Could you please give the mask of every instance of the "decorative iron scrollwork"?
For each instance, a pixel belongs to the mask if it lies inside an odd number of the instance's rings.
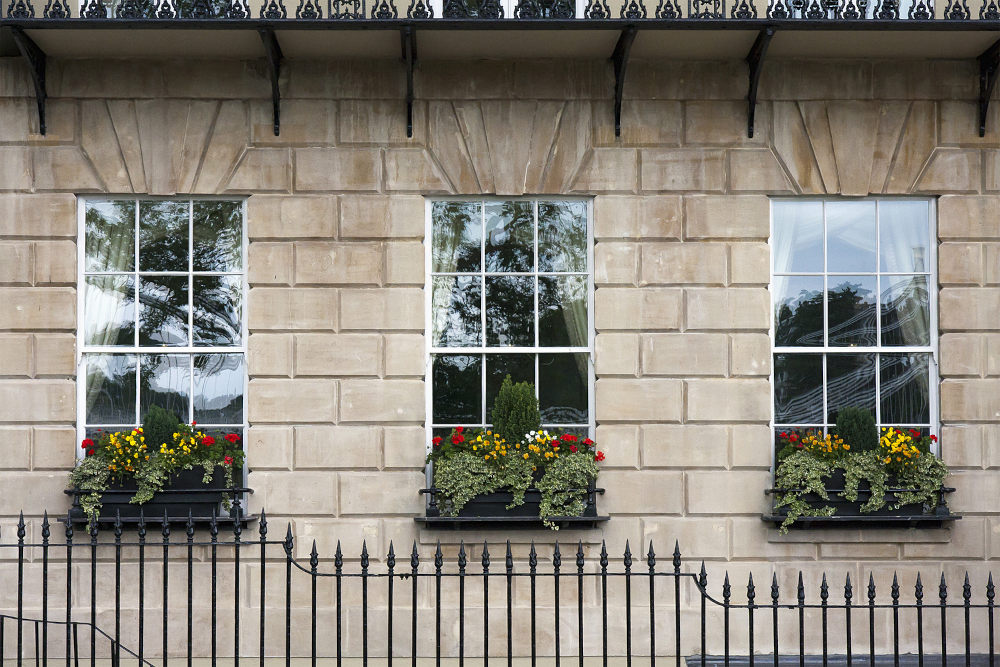
[[[445,1],[442,11],[443,18],[469,18],[471,14],[470,10],[465,0],[445,0]]]
[[[70,10],[65,0],[49,0],[43,12],[43,17],[53,19],[63,19],[70,18]]]
[[[131,19],[142,18],[145,16],[145,8],[141,0],[121,0],[116,9],[115,16],[119,18]]]
[[[246,0],[230,0],[229,4],[225,11],[226,18],[233,19],[247,19],[251,16],[249,7]]]
[[[296,19],[318,19],[322,18],[322,9],[319,3],[319,0],[300,0],[299,4],[296,10]]]
[[[363,0],[333,0],[330,6],[330,18],[335,19],[361,19],[365,18],[365,6]],[[317,8],[320,0],[316,0]]]
[[[371,15],[372,19],[394,19],[398,18],[398,12],[394,3],[389,0],[381,0],[377,5],[373,7]]]
[[[21,19],[34,18],[35,14],[33,5],[31,3],[24,0],[12,0],[7,11],[7,17]]]
[[[747,2],[747,0],[739,0],[739,2],[734,2],[731,12],[731,17],[735,19],[750,19],[757,18],[757,11],[755,5]]]
[[[681,9],[677,0],[660,0],[660,1],[655,11],[655,17],[659,19],[678,19],[682,18]]]
[[[275,0],[270,0],[267,4],[261,7],[260,18],[271,20],[287,19],[287,11],[284,5]]]
[[[805,13],[805,18],[814,20],[827,18],[826,10],[822,8],[818,1],[819,0],[811,0],[811,1]]]
[[[569,0],[554,0],[549,10],[549,17],[557,19],[570,19],[575,18],[575,4]]]
[[[722,11],[720,0],[689,0],[689,7],[688,18],[724,18]]]
[[[933,18],[934,14],[934,9],[933,0],[927,1],[923,0],[919,0],[911,5],[907,13],[908,18],[911,19],[925,20]]]
[[[155,14],[157,18],[166,19],[175,18],[177,14],[176,10],[170,0],[162,0],[155,6]]]
[[[542,13],[541,8],[537,0],[518,0],[518,2],[514,9],[514,18],[523,19],[536,19],[541,17]]]
[[[785,0],[771,0],[767,13],[768,18],[777,19],[785,19],[790,18],[791,10],[789,6],[785,2]]]
[[[945,19],[952,20],[969,20],[971,13],[967,5],[966,0],[950,0],[944,11]]]
[[[610,9],[606,1],[607,0],[590,0],[584,12],[584,17],[590,19],[609,19],[611,16]]]
[[[478,18],[487,19],[500,19],[504,18],[504,9],[499,0],[483,0],[479,7],[478,14]]]
[[[426,19],[433,18],[433,8],[423,0],[412,0],[407,11],[407,17],[413,19]]]
[[[1000,5],[994,0],[989,0],[980,7],[979,18],[982,20],[996,20],[1000,19]]]
[[[81,7],[80,14],[81,18],[107,18],[108,13],[106,7],[98,0],[89,0]]]
[[[210,0],[195,0],[191,5],[190,14],[186,18],[192,18],[203,19],[214,18],[216,13],[215,8]]]
[[[862,11],[854,1],[855,0],[847,0],[847,1],[841,13],[842,18],[853,20],[862,18]]]
[[[630,0],[627,5],[623,5],[621,9],[620,16],[621,18],[630,19],[643,19],[647,17],[647,11],[644,4],[637,2],[637,0]]]
[[[883,20],[893,20],[899,18],[899,8],[897,0],[882,0],[875,10],[875,18]]]

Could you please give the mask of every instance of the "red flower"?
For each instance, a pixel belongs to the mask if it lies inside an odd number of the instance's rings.
[[[604,452],[598,451],[594,457],[595,461],[603,461],[605,458]]]
[[[587,438],[583,440],[583,444],[589,447],[593,445],[595,443],[589,438]]]
[[[796,448],[801,449],[804,447],[801,443],[798,443],[796,446]]]
[[[790,434],[788,437],[791,442],[797,442],[798,440],[798,435],[794,433]]]
[[[576,446],[571,444],[569,447],[571,453],[575,453],[577,452],[577,448]]]
[[[210,446],[216,443],[214,437],[207,435],[203,437],[202,442],[205,446]]]
[[[239,434],[231,433],[224,436],[224,439],[233,444],[237,443],[240,439]]]
[[[457,433],[461,433],[464,431],[464,427],[460,426],[459,426],[455,428],[455,430]]]
[[[224,457],[224,463],[227,465],[231,465],[234,463],[234,459],[230,456],[228,456],[228,455]]]
[[[91,456],[95,453],[93,449],[88,449],[86,452],[86,456]]]
[[[937,436],[932,434],[929,436],[932,442],[937,442],[938,440]]]
[[[91,449],[94,447],[94,443],[92,439],[87,438],[82,441],[81,448],[86,450],[87,449]]]
[[[464,437],[460,435],[454,435],[451,439],[452,444],[459,444],[463,442],[464,442]]]
[[[440,446],[443,440],[442,437],[438,436],[439,437],[434,437],[432,440],[432,444],[435,446]]]
[[[192,427],[196,426],[197,424],[196,420],[191,422]]]
[[[919,433],[917,430],[913,429],[909,429],[909,432],[911,436],[915,438],[919,437]]]
[[[577,436],[570,434],[562,434],[561,439],[566,442],[575,442],[578,440]]]

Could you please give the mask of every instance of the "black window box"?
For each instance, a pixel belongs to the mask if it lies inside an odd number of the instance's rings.
[[[511,492],[498,492],[480,495],[474,498],[454,517],[441,515],[437,497],[439,491],[434,488],[420,490],[429,497],[426,516],[416,518],[417,522],[431,528],[466,529],[484,529],[509,528],[528,529],[547,528],[538,514],[542,495],[537,489],[530,488],[526,491],[524,503],[510,509],[506,508],[514,500]],[[554,517],[549,520],[561,528],[587,529],[596,527],[610,517],[597,515],[596,495],[605,491],[601,488],[592,487],[589,492],[587,504],[581,515],[569,517]]]
[[[218,470],[209,484],[203,483],[203,470],[199,467],[192,470],[183,470],[171,476],[161,491],[155,494],[149,502],[140,505],[129,502],[137,490],[136,483],[113,484],[102,495],[102,506],[97,519],[98,524],[113,524],[119,517],[123,524],[137,524],[141,516],[144,522],[151,524],[174,523],[187,523],[189,516],[197,525],[211,522],[214,517],[219,524],[246,523],[252,518],[244,512],[246,507],[245,496],[253,490],[240,486],[227,488],[224,475]],[[84,493],[76,489],[70,489],[65,492],[74,498],[67,517],[74,523],[88,523],[88,518],[80,505],[80,498]],[[224,499],[230,500],[230,510],[223,509]]]
[[[891,507],[895,502],[896,493],[907,490],[893,486],[890,479],[886,495],[886,504],[878,510],[871,512],[862,512],[861,508],[872,496],[866,481],[859,485],[857,500],[852,501],[843,497],[844,479],[842,471],[831,476],[827,486],[828,501],[815,494],[807,494],[802,498],[813,507],[819,509],[826,506],[835,507],[836,513],[832,516],[800,516],[788,528],[793,529],[865,527],[941,527],[962,517],[951,513],[944,500],[945,494],[953,492],[955,488],[941,487],[938,504],[910,503],[895,509]],[[772,506],[772,512],[762,515],[762,520],[779,525],[787,518],[787,508],[776,508]],[[769,489],[765,492],[774,496],[782,490]]]

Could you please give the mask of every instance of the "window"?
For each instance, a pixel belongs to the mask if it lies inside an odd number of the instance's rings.
[[[454,426],[478,427],[490,425],[490,409],[504,377],[535,383],[544,425],[589,434],[592,426],[592,294],[589,202],[581,200],[513,200],[497,201],[429,201],[427,262],[430,272],[428,288],[429,376],[428,412],[431,425],[428,435],[448,432]]]
[[[774,425],[778,431],[792,427],[831,427],[841,408],[855,406],[871,409],[879,426],[905,426],[936,433],[937,404],[935,239],[932,202],[926,200],[882,199],[874,200],[773,200],[772,205],[772,263]]]
[[[243,431],[244,419],[246,329],[243,314],[245,248],[243,201],[105,199],[80,201],[80,218],[79,361],[78,408],[81,437],[90,436],[98,429],[130,428],[140,424],[152,404],[170,410],[183,420],[194,421],[207,430]]]

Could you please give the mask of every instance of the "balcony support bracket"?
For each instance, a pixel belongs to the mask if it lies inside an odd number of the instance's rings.
[[[615,80],[614,103],[614,113],[615,137],[621,137],[621,114],[623,91],[630,50],[637,34],[637,28],[633,26],[627,26],[620,34],[611,58],[614,68]]]
[[[980,84],[978,108],[979,112],[979,137],[985,137],[987,115],[991,96],[996,84],[998,73],[1000,69],[1000,40],[997,40],[977,58],[980,71],[979,84]]]
[[[265,49],[271,79],[273,114],[273,131],[275,136],[279,136],[280,128],[280,94],[279,81],[280,71],[283,60],[283,53],[272,28],[260,28],[259,32]]]
[[[400,30],[402,59],[406,67],[406,98],[407,138],[413,138],[413,113],[414,91],[414,69],[417,58],[416,36],[413,27],[408,26]]]
[[[747,129],[749,138],[754,137],[755,113],[759,80],[765,56],[770,43],[777,29],[769,26],[764,28],[760,31],[745,60],[749,69],[749,82],[747,99],[748,105],[748,119]]]
[[[39,131],[41,135],[46,135],[46,101],[47,97],[46,86],[46,55],[41,49],[20,27],[12,26],[11,31],[12,37],[21,55],[29,66],[35,90],[39,122]]]

